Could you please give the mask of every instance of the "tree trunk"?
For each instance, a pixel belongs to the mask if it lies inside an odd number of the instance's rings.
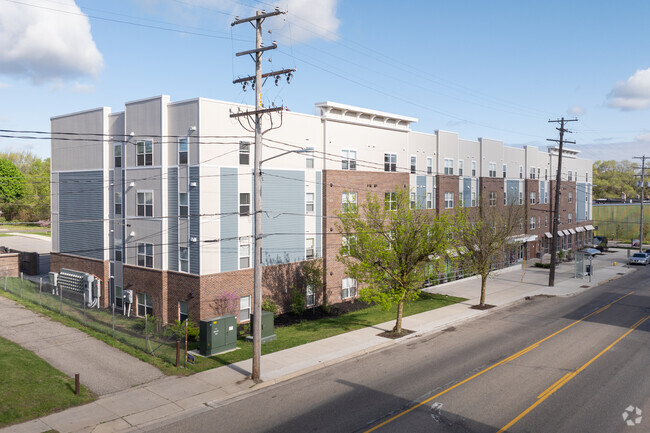
[[[397,316],[396,323],[392,331],[392,332],[397,334],[401,334],[402,330],[402,323],[403,309],[404,301],[403,299],[398,302],[397,311]]]
[[[487,276],[481,275],[481,286],[480,305],[481,307],[485,305],[486,289]]]

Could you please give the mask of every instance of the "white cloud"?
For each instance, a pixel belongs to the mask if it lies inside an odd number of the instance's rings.
[[[585,112],[584,108],[580,106],[571,106],[573,107],[569,107],[569,109],[567,111],[569,115],[578,116],[582,116]]]
[[[95,91],[95,86],[88,84],[78,83],[80,82],[75,81],[72,89],[74,93],[94,93]]]
[[[287,11],[286,15],[289,26],[286,25],[281,28],[279,33],[282,39],[294,43],[304,42],[313,39],[319,39],[334,40],[338,39],[338,29],[341,21],[336,17],[336,11],[339,0],[283,0],[275,3],[282,9]]]
[[[96,76],[103,67],[103,59],[92,38],[88,17],[82,13],[74,0],[61,0],[55,3],[41,0],[35,0],[28,4],[3,2],[0,17],[0,57],[0,73],[21,78],[26,77],[37,83],[60,79],[66,79],[77,76]]]
[[[608,106],[612,108],[619,108],[624,111],[639,110],[650,108],[650,68],[643,70],[638,70],[629,78],[625,81],[616,83],[607,97],[608,101]]]
[[[639,135],[634,139],[638,142],[650,143],[650,133],[645,133],[643,134]]]

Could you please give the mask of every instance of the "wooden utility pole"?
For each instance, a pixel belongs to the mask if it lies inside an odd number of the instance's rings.
[[[261,348],[262,262],[262,187],[261,183],[262,129],[262,115],[282,111],[285,107],[264,108],[262,98],[263,79],[272,76],[276,77],[276,85],[281,75],[286,75],[288,82],[294,69],[286,69],[265,74],[262,74],[262,55],[264,51],[275,49],[277,45],[274,41],[271,46],[265,47],[262,41],[262,23],[266,18],[286,13],[276,8],[274,12],[257,11],[255,16],[242,19],[237,18],[231,25],[232,26],[248,22],[252,24],[256,31],[256,45],[255,49],[237,53],[236,56],[250,55],[255,62],[255,75],[234,80],[233,84],[241,83],[245,89],[247,83],[252,82],[254,86],[256,99],[255,109],[231,114],[230,117],[239,119],[246,116],[254,118],[255,145],[254,150],[254,247],[253,265],[254,269],[253,316],[253,351],[251,379],[257,382],[261,382]]]
[[[640,168],[641,172],[639,176],[641,177],[641,192],[640,211],[639,244],[639,252],[643,252],[643,235],[644,213],[644,208],[645,186],[645,164],[646,156],[644,155],[640,157],[632,157],[635,159],[641,159],[642,163]]]
[[[575,141],[564,141],[564,132],[571,132],[564,127],[567,122],[577,121],[577,119],[564,119],[563,117],[560,119],[547,121],[550,123],[560,123],[560,127],[556,129],[560,132],[559,140],[553,139],[547,139],[547,141],[559,142],[558,160],[556,180],[555,191],[552,226],[552,231],[551,256],[549,278],[549,286],[553,288],[555,279],[556,256],[559,222],[559,211],[561,188],[562,165],[563,147],[563,143],[575,144]]]

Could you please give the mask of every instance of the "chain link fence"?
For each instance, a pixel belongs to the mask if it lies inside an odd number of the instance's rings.
[[[58,313],[79,323],[93,330],[115,339],[127,345],[152,355],[156,356],[173,365],[177,363],[177,341],[181,341],[180,346],[184,353],[185,345],[185,323],[163,324],[160,319],[149,315],[142,317],[127,317],[122,309],[113,304],[110,308],[89,307],[86,297],[85,292],[65,289],[51,284],[42,278],[36,283],[23,277],[22,272],[20,277],[9,277],[5,270],[0,281],[0,289],[13,294],[25,301]],[[188,341],[187,350],[195,349],[199,343],[195,341]],[[181,354],[181,363],[184,358]]]

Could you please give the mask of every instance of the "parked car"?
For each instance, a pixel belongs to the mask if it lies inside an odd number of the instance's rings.
[[[647,265],[650,260],[649,259],[649,255],[645,253],[634,253],[629,259],[628,264],[638,264]]]
[[[608,249],[608,238],[604,236],[594,236],[593,239],[593,243],[592,241],[593,248],[595,248],[602,252],[603,251],[607,251]]]

